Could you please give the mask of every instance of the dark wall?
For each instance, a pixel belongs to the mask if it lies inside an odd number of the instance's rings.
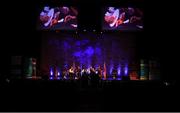
[[[41,41],[41,36],[42,32],[36,31],[36,22],[38,14],[39,7],[49,3],[52,4],[64,4],[75,5],[79,6],[79,22],[80,30],[83,30],[85,28],[90,30],[94,29],[101,30],[101,25],[100,8],[103,6],[109,6],[108,4],[117,6],[119,5],[121,6],[130,4],[134,6],[141,6],[144,8],[145,20],[144,32],[142,34],[136,41],[139,49],[139,53],[138,53],[140,57],[147,57],[151,56],[155,57],[160,60],[163,74],[167,79],[173,79],[176,77],[177,71],[176,65],[178,60],[178,55],[176,54],[178,50],[178,43],[176,33],[177,35],[177,31],[174,27],[178,21],[172,15],[176,16],[176,7],[172,8],[166,7],[165,3],[155,1],[133,0],[98,0],[100,1],[94,0],[87,1],[81,0],[76,0],[72,1],[62,0],[64,1],[55,0],[51,1],[47,0],[34,0],[26,1],[20,0],[18,1],[6,1],[1,4],[7,7],[5,12],[2,7],[1,9],[3,10],[2,15],[6,18],[1,18],[1,22],[6,23],[2,25],[3,30],[2,31],[2,37],[0,40],[1,45],[0,47],[2,52],[1,56],[2,68],[1,73],[6,73],[9,66],[10,56],[13,55],[34,56],[40,59]],[[170,14],[171,16],[167,18],[167,14]]]

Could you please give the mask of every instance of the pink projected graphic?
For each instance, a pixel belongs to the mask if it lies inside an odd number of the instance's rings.
[[[65,7],[67,6],[60,7],[56,7],[44,6],[39,15],[38,24],[38,29],[42,30],[47,29],[53,30],[70,29],[76,29],[78,27],[77,22],[77,18],[78,12],[77,8],[73,7]]]
[[[108,7],[104,9],[103,10],[103,26],[102,26],[104,30],[142,30],[143,28],[143,13],[142,9],[138,8],[128,7]]]

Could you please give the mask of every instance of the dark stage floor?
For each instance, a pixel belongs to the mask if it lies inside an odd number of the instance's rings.
[[[1,92],[0,100],[1,106],[1,111],[171,111],[178,110],[178,106],[179,98],[179,93],[177,89],[172,86],[172,84],[168,85],[161,81],[104,81],[97,86],[91,85],[87,86],[83,84],[83,85],[78,81],[57,81],[37,80],[31,81],[33,80],[11,80],[4,84],[0,84]]]

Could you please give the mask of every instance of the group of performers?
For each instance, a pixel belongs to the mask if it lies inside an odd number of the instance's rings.
[[[63,70],[61,75],[62,79],[91,79],[93,78],[100,79],[106,76],[104,73],[104,70],[99,66],[96,68],[95,68],[91,66],[90,68],[86,68],[82,67],[82,69],[80,66],[76,66],[75,68],[75,66],[71,66],[69,69],[65,69]],[[53,75],[56,77],[60,75],[58,74]]]

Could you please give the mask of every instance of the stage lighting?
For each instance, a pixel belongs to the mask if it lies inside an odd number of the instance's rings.
[[[126,77],[128,74],[128,68],[127,65],[124,69],[124,73]]]
[[[50,77],[50,80],[53,80],[53,77]]]
[[[94,32],[97,30],[93,29],[93,33]]]
[[[86,29],[82,30],[85,32],[86,32]]]
[[[51,67],[50,72],[50,76],[53,76],[53,69]]]
[[[94,72],[97,74],[98,74],[98,71]]]
[[[58,76],[60,76],[60,72],[58,72]]]
[[[116,80],[121,80],[121,78],[117,78]]]
[[[122,75],[121,74],[121,67],[118,67],[118,76]]]

